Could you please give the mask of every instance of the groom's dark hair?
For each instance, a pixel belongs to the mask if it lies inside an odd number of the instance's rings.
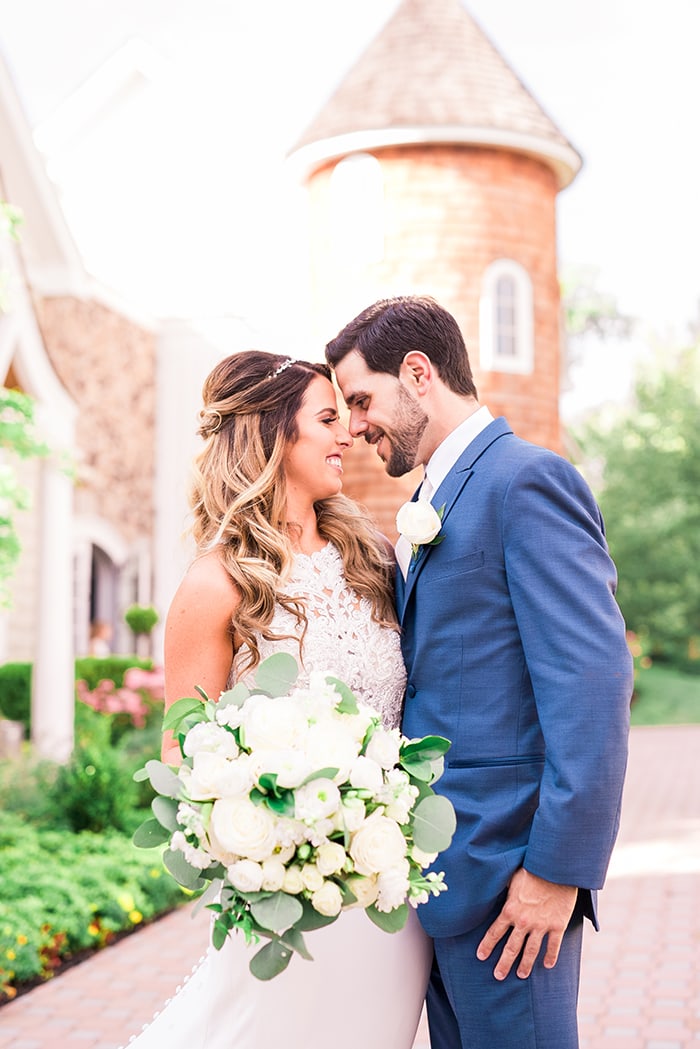
[[[406,354],[413,350],[423,352],[435,366],[441,379],[449,389],[457,394],[478,397],[464,340],[455,318],[432,298],[425,296],[401,296],[378,301],[364,310],[344,327],[326,346],[325,355],[330,366],[334,367],[353,350],[361,355],[370,371],[398,376],[401,364]]]

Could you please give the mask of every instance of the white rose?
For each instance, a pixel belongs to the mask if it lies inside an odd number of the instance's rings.
[[[294,895],[300,894],[304,888],[300,869],[296,866],[292,866],[286,869],[282,886],[282,891]]]
[[[262,883],[261,888],[266,891],[275,892],[280,890],[284,882],[285,872],[285,867],[283,862],[279,856],[274,856],[262,862]]]
[[[403,833],[394,821],[382,815],[373,814],[365,821],[352,838],[349,851],[357,873],[367,875],[383,872],[399,865],[406,855],[407,844]]]
[[[441,518],[430,502],[420,499],[402,504],[396,515],[396,529],[402,535],[413,545],[421,545],[429,543],[436,538],[442,526]]]
[[[346,858],[346,854],[344,848],[339,843],[333,842],[328,842],[318,847],[316,855],[316,864],[318,869],[324,877],[337,873],[343,868]]]
[[[312,892],[319,890],[324,883],[324,878],[316,865],[312,863],[305,863],[301,870],[301,875],[304,887]]]
[[[193,755],[192,771],[189,775],[181,770],[183,780],[189,797],[193,800],[206,800],[213,797],[247,795],[252,785],[248,756],[242,755],[232,761],[222,754],[208,751],[199,751]]]
[[[240,892],[256,892],[260,890],[263,884],[263,869],[260,864],[248,859],[242,859],[231,864],[227,869],[228,878],[232,885]]]
[[[346,884],[358,901],[349,906],[365,909],[375,903],[378,893],[378,885],[377,876],[370,876],[368,877],[356,875],[346,879]]]
[[[320,777],[298,788],[295,794],[295,816],[297,820],[313,822],[330,816],[340,807],[341,797],[338,788],[332,780]]]
[[[264,805],[255,805],[247,798],[224,798],[216,801],[213,805],[210,822],[210,827],[223,849],[240,857],[261,861],[270,857],[276,845],[276,831],[274,817]]]
[[[220,754],[225,757],[235,758],[239,754],[239,749],[233,734],[223,727],[213,722],[200,722],[192,727],[187,733],[183,746],[185,756],[192,756],[199,752],[204,751]]]
[[[308,731],[307,756],[314,768],[332,767],[339,770],[335,777],[336,782],[342,783],[347,780],[350,768],[359,753],[361,743],[349,734],[342,722],[328,719],[313,725]]]
[[[369,757],[360,755],[362,756],[357,757],[351,768],[350,773],[349,780],[352,787],[358,790],[370,790],[373,794],[381,788],[383,784],[383,779],[382,768],[376,761]]]
[[[308,727],[306,715],[301,704],[289,697],[273,699],[263,695],[252,695],[245,703],[242,709],[243,717],[241,728],[242,742],[248,750],[303,748]]]
[[[333,916],[338,915],[342,907],[342,895],[339,888],[334,882],[327,881],[311,895],[311,904],[317,912],[325,916]]]
[[[378,894],[376,904],[377,910],[387,913],[402,905],[405,901],[409,891],[408,862],[404,862],[379,874],[377,881],[378,885]]]
[[[383,769],[392,770],[398,763],[401,738],[398,729],[391,730],[377,729],[371,738],[365,752],[366,756],[379,764]]]

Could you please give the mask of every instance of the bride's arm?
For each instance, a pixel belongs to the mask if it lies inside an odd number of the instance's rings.
[[[165,709],[182,697],[198,695],[194,686],[200,686],[211,699],[217,699],[227,683],[233,659],[232,619],[239,602],[238,593],[230,577],[213,552],[197,559],[191,566],[175,594],[166,619],[164,645],[165,689]],[[180,763],[181,757],[178,745],[171,732],[163,735],[162,761],[174,765]]]

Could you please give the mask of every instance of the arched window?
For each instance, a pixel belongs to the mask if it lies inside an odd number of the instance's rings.
[[[331,224],[332,250],[336,258],[351,265],[364,265],[382,260],[384,253],[384,192],[382,171],[378,160],[372,155],[362,153],[349,156],[338,163],[331,176]]]
[[[490,265],[484,275],[480,305],[480,366],[485,370],[527,374],[532,372],[534,364],[533,304],[532,285],[527,271],[518,263],[509,259],[498,259]]]

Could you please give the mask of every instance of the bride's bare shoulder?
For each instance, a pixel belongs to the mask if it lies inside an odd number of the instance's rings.
[[[230,575],[225,568],[215,550],[196,557],[188,568],[179,586],[175,596],[175,604],[190,604],[235,607],[239,600],[238,591]]]

